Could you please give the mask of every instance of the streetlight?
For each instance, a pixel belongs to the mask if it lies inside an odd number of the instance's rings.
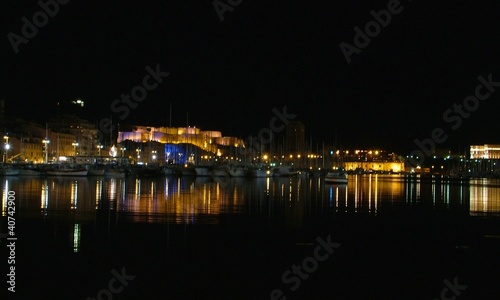
[[[77,154],[76,148],[79,146],[79,142],[78,144],[76,141],[72,143],[72,145],[74,148],[74,156],[78,155]]]
[[[7,162],[8,158],[8,150],[10,149],[10,145],[8,144],[8,140],[9,138],[6,134],[4,137],[5,142],[4,146],[5,152],[5,162]]]
[[[6,155],[5,153],[6,161],[7,163],[8,161],[8,150],[10,149],[10,145],[8,144],[6,144],[5,147],[5,151]]]
[[[121,156],[124,157],[124,151],[127,149],[125,147],[121,147]]]
[[[48,145],[50,142],[47,137],[42,141],[44,145],[45,155],[45,163],[48,163]]]
[[[153,150],[152,153],[152,157],[153,161],[156,161],[157,156],[156,155],[157,151],[155,150]]]
[[[99,144],[98,146],[97,144],[98,154],[100,157],[101,155],[101,150],[103,147],[103,145]]]

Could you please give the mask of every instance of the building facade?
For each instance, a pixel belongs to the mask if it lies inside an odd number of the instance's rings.
[[[500,144],[485,144],[483,145],[471,145],[470,148],[470,158],[473,159],[500,159]]]
[[[73,155],[84,156],[91,156],[96,155],[99,149],[98,146],[101,144],[98,139],[98,131],[96,125],[91,123],[84,119],[71,115],[63,115],[59,117],[50,119],[48,123],[48,127],[51,131],[74,136],[74,140],[70,142],[73,149]],[[66,136],[60,136],[58,137],[63,139],[61,140],[63,149],[66,152],[69,145],[67,145]]]

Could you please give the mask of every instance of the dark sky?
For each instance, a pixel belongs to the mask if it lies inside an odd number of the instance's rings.
[[[284,106],[305,124],[308,140],[312,135],[313,143],[337,141],[345,147],[375,147],[408,152],[416,148],[414,140],[430,138],[433,128],[441,127],[449,138],[438,146],[456,149],[473,144],[500,143],[500,90],[492,93],[455,130],[456,121],[444,122],[443,113],[474,93],[480,75],[486,78],[491,74],[494,81],[500,81],[500,11],[489,1],[441,3],[418,1],[401,1],[400,9],[360,53],[351,55],[352,62],[348,64],[339,46],[342,41],[354,46],[355,26],[362,28],[375,18],[369,12],[385,9],[390,1],[331,1],[320,2],[292,1],[277,3],[243,0],[232,12],[226,11],[222,22],[211,1],[198,1],[194,4],[183,1],[112,2],[71,0],[60,8],[27,44],[20,44],[16,55],[8,37],[9,32],[22,35],[23,17],[30,19],[42,8],[35,2],[5,0],[0,4],[1,52],[0,97],[6,100],[8,114],[45,122],[56,110],[55,103],[81,99],[86,102],[81,114],[93,122],[112,115],[115,120],[120,116],[111,110],[111,103],[140,84],[147,73],[144,67],[160,65],[160,69],[171,74],[120,122],[158,126],[169,124],[169,108],[172,104],[172,126],[194,125],[205,130],[220,130],[225,135],[245,137],[269,126],[274,107],[281,111]]]

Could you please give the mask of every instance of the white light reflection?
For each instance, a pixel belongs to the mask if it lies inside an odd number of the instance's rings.
[[[165,178],[164,191],[164,199],[167,200],[168,200],[169,194],[169,179],[167,178]]]
[[[44,180],[42,185],[41,194],[41,212],[43,215],[47,215],[48,210],[49,196],[49,190],[48,181],[46,180]]]
[[[4,185],[2,195],[2,216],[6,216],[7,212],[7,205],[8,193],[9,189],[8,180],[6,179],[4,183]]]
[[[110,183],[108,189],[108,194],[109,204],[110,210],[114,210],[114,204],[116,200],[117,187],[116,182],[116,178],[110,178]]]
[[[80,224],[74,224],[73,235],[73,250],[75,253],[79,252],[80,248],[80,243],[81,233]]]

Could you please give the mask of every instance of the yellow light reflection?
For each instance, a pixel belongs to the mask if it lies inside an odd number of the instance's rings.
[[[71,204],[71,208],[72,210],[77,208],[78,202],[78,180],[77,182],[76,180],[71,183],[71,194],[70,198]]]
[[[102,200],[102,184],[103,184],[102,180],[98,180],[96,181],[95,196],[95,209],[98,209],[99,205]]]
[[[110,183],[108,189],[108,194],[109,204],[110,210],[114,210],[114,204],[116,200],[117,187],[116,182],[116,178],[110,178]]]

